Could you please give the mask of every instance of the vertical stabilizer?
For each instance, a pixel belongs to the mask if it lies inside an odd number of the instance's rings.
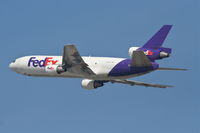
[[[164,25],[151,39],[144,44],[143,48],[146,48],[157,49],[161,47],[169,32],[172,27],[172,25]]]

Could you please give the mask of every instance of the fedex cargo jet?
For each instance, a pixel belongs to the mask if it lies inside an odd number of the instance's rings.
[[[148,83],[130,80],[127,79],[130,78],[140,76],[156,70],[187,70],[185,69],[171,68],[159,67],[159,64],[155,61],[157,60],[169,57],[171,53],[171,48],[161,47],[164,41],[172,26],[173,25],[164,25],[154,36],[141,47],[131,47],[128,52],[131,58],[122,58],[100,57],[87,57],[81,56],[75,46],[76,45],[65,45],[63,51],[63,56],[35,55],[27,56],[19,58],[12,62],[9,66],[12,70],[18,73],[30,76],[47,77],[56,77],[77,78],[81,78],[83,79],[81,84],[83,88],[88,89],[93,89],[104,86],[103,85],[108,82],[115,83],[120,83],[132,85],[136,85],[148,87],[155,87],[160,88],[173,87],[169,85],[165,85]]]

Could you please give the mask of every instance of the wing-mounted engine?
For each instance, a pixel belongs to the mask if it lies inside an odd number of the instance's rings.
[[[104,83],[103,81],[92,80],[88,79],[83,79],[81,83],[82,87],[89,90],[99,88],[97,87],[101,87],[105,84]]]
[[[156,60],[166,58],[170,56],[171,50],[170,48],[166,48],[162,47],[155,49],[140,47],[132,47],[130,48],[129,49],[129,56],[131,56],[132,58],[133,52],[134,51],[143,51],[146,56],[151,60]]]
[[[45,68],[45,72],[46,72],[50,74],[60,74],[66,71],[67,70],[63,69],[62,65],[47,65]]]

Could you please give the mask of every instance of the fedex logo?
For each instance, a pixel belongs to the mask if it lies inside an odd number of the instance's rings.
[[[57,63],[59,61],[57,60],[53,60],[53,57],[47,57],[43,60],[37,60],[36,57],[31,57],[28,62],[28,67],[32,66],[35,67],[44,67],[48,65],[53,65]]]
[[[148,50],[144,52],[146,56],[147,55],[153,55],[154,52],[150,50]]]

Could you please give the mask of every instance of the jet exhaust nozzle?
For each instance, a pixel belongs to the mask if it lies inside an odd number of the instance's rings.
[[[162,51],[160,53],[160,58],[166,58],[170,56],[170,54]]]

